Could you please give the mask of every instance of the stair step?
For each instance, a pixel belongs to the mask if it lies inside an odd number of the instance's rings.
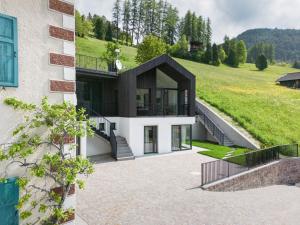
[[[122,157],[118,157],[117,155],[117,160],[120,161],[133,160],[136,158],[134,156]]]

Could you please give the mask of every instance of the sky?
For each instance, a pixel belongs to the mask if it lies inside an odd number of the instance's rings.
[[[259,28],[267,28],[300,29],[300,15],[299,11],[300,7],[300,0],[169,0],[167,1],[178,8],[181,18],[185,14],[187,10],[195,11],[197,15],[201,15],[205,17],[210,17],[212,22],[213,36],[213,42],[221,43],[225,35],[231,37],[235,37],[239,34],[248,29]],[[90,12],[93,14],[103,15],[110,19],[112,15],[112,9],[114,0],[76,0],[76,8],[82,13],[86,14]]]

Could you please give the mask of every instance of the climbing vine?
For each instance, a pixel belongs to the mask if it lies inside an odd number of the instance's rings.
[[[0,146],[0,165],[5,168],[0,174],[0,182],[5,182],[10,174],[11,170],[18,170],[20,175],[17,182],[21,190],[21,194],[17,208],[20,212],[20,219],[27,224],[57,224],[67,220],[74,212],[74,208],[65,208],[64,204],[67,196],[72,188],[76,184],[81,190],[84,186],[83,176],[93,173],[93,165],[86,159],[76,156],[76,145],[73,141],[78,137],[94,135],[90,123],[83,109],[77,111],[75,106],[70,103],[65,102],[62,104],[50,104],[47,98],[44,97],[40,105],[26,103],[15,98],[8,98],[3,102],[15,110],[24,113],[23,121],[17,125],[12,134],[11,142]]]

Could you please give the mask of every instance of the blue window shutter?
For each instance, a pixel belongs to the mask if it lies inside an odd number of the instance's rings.
[[[17,23],[17,18],[8,16],[0,13],[0,86],[17,87],[18,85],[18,44]]]
[[[17,209],[16,208],[17,203],[18,205],[19,197],[19,187],[17,183],[17,178],[10,178],[5,182],[0,184],[0,224],[3,225],[18,225],[19,223],[19,214]]]

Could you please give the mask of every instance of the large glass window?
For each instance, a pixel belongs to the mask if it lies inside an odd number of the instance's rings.
[[[172,126],[172,151],[174,151],[187,150],[192,148],[192,142],[191,144],[192,139],[191,134],[192,136],[191,128],[192,130],[191,125],[176,125]]]
[[[144,152],[145,154],[150,153],[157,153],[157,126],[145,126],[144,129]]]
[[[178,113],[178,90],[168,89],[158,89],[156,94],[157,112],[160,115],[177,115]]]
[[[150,107],[150,89],[137,89],[136,97],[137,107],[137,114],[140,115],[147,115],[149,113]]]

